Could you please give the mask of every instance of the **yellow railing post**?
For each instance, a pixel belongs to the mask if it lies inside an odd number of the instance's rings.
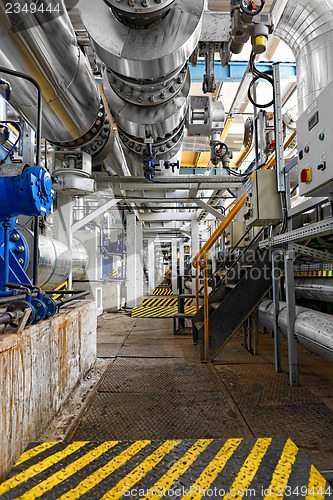
[[[245,193],[237,202],[212,235],[193,259],[192,264],[196,269],[196,310],[198,313],[199,305],[200,268],[204,268],[204,359],[207,360],[207,356],[209,345],[209,304],[208,281],[208,252],[232,221],[234,218],[245,204]]]
[[[207,361],[207,356],[209,344],[209,304],[208,281],[208,256],[206,252],[204,260],[204,344],[205,348],[204,351],[205,361]]]
[[[231,210],[218,227],[209,239],[203,246],[196,256],[193,258],[192,265],[196,268],[204,257],[205,253],[209,251],[215,243],[232,221],[233,219],[238,213],[245,204],[245,193]]]

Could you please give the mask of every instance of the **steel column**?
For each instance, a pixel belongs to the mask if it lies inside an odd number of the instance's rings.
[[[71,229],[73,220],[73,197],[64,192],[58,192],[57,197],[57,209],[54,214],[53,219],[54,223],[53,226],[53,237],[57,240],[64,244],[72,255],[73,239],[73,234]],[[71,290],[72,288],[72,269],[68,277],[68,289]]]
[[[143,266],[143,229],[141,221],[136,221],[136,291],[135,306],[142,306],[143,290],[144,277]]]
[[[296,319],[296,314],[295,310],[296,306],[295,293],[294,270],[294,262],[295,254],[293,250],[293,246],[289,244],[285,256],[285,269],[286,291],[288,326],[288,348],[289,370],[289,377],[290,385],[298,385],[299,383],[298,349],[297,340],[294,334],[294,327]]]
[[[174,295],[177,294],[177,285],[178,271],[178,267],[177,260],[178,262],[178,257],[177,253],[178,247],[177,241],[173,240],[172,243],[172,290]]]
[[[281,87],[280,66],[278,62],[273,65],[274,98],[274,123],[275,133],[276,147],[275,145],[276,153],[276,160],[277,180],[278,192],[285,192],[286,188],[285,183],[285,174],[284,170],[285,166],[284,155],[283,122],[282,117],[282,106]]]
[[[281,333],[278,324],[279,309],[280,291],[280,269],[276,264],[279,257],[280,253],[276,251],[272,251],[272,269],[273,291],[273,298],[275,314],[274,333],[274,341],[275,363],[275,367],[277,373],[281,372]]]
[[[191,221],[191,262],[192,262],[194,258],[198,253],[200,249],[199,232],[199,222],[197,221]],[[193,276],[192,285],[192,294],[196,294],[196,283],[195,276],[196,274],[194,272]]]
[[[148,239],[148,294],[152,294],[155,287],[155,248],[154,239]]]
[[[126,301],[127,307],[135,307],[136,303],[136,266],[137,262],[136,257],[136,218],[135,214],[127,214],[126,217],[127,248],[127,290]]]
[[[179,274],[180,276],[184,276],[185,272],[184,259],[184,242],[179,242]]]

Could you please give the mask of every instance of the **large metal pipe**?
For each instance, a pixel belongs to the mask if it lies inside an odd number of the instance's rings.
[[[70,253],[67,247],[57,240],[44,236],[40,236],[39,240],[38,255],[38,286],[47,289],[54,289],[66,281],[72,268],[73,279],[80,279],[84,274],[88,264],[89,256],[86,248],[79,240],[73,239],[72,253]],[[30,250],[32,248],[33,240],[33,235],[31,231],[22,226],[17,226],[19,232],[24,238]],[[32,274],[32,260],[30,251],[30,256],[26,271],[27,275],[31,278]]]
[[[181,148],[190,87],[190,75],[187,66],[187,60],[193,52],[199,40],[204,4],[204,0],[161,0],[153,2],[131,2],[115,0],[96,0],[92,10],[91,0],[80,0],[81,16],[97,53],[107,67],[103,80],[103,86],[109,106],[119,130],[119,135],[126,154],[133,159],[133,172],[136,168],[135,162],[145,163],[145,173],[151,181],[151,171],[155,164],[155,159],[170,161]]]
[[[296,306],[296,319],[294,329],[294,333],[299,343],[308,349],[332,361],[333,361],[333,316],[302,307]],[[274,303],[270,300],[264,300],[259,307],[259,321],[268,329],[273,330],[275,321]],[[284,301],[279,303],[279,311],[278,322],[281,332],[287,335],[287,327],[288,323],[287,310],[287,305]]]
[[[18,0],[14,5],[2,2],[0,6],[0,66],[22,72],[35,79],[41,87],[43,98],[43,117],[42,136],[62,149],[81,149],[91,154],[93,158],[93,165],[100,165],[111,153],[114,157],[111,170],[109,163],[104,168],[111,174],[126,175],[126,170],[118,142],[116,142],[106,112],[100,100],[100,96],[88,60],[78,45],[75,33],[65,7],[63,0],[50,0],[43,12],[22,0]],[[12,87],[10,104],[31,124],[36,129],[36,112],[37,98],[35,90],[29,83],[19,78],[6,76]]]
[[[84,136],[92,127],[99,111],[99,95],[88,61],[77,44],[76,37],[64,4],[62,0],[49,0],[50,12],[43,12],[36,10],[34,14],[28,3],[30,11],[22,8],[28,4],[23,0],[18,0],[19,8],[8,9],[8,4],[1,2],[0,7],[0,65],[18,71],[25,73],[34,78],[41,85],[43,96],[43,137],[52,142],[69,142]],[[35,128],[36,126],[36,93],[30,84],[14,77],[5,77],[12,84],[11,103],[29,122]],[[60,13],[56,12],[59,5]]]
[[[274,34],[288,44],[293,51],[296,59],[298,88],[299,110],[301,115],[312,103],[316,97],[333,79],[333,0],[288,0],[281,10],[281,2],[276,2],[276,6],[273,10],[273,16],[275,28]]]
[[[324,301],[323,302],[333,303],[333,287],[332,278],[301,278],[295,280],[295,284],[296,298],[303,299]]]

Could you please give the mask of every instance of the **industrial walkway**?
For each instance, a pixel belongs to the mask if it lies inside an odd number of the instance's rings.
[[[57,498],[162,498],[196,499],[207,498],[253,498],[260,499],[279,498],[312,499],[333,498],[333,493],[317,470],[333,469],[333,414],[329,408],[330,403],[331,367],[317,357],[301,351],[301,365],[307,368],[307,375],[302,377],[303,387],[289,388],[287,374],[275,374],[271,348],[272,340],[268,334],[260,336],[260,355],[254,357],[241,346],[241,335],[229,341],[215,366],[200,363],[197,349],[189,337],[173,337],[172,319],[136,319],[120,314],[106,314],[99,320],[98,339],[98,357],[109,358],[108,367],[71,428],[64,443],[32,443],[0,489],[0,498],[8,499]]]

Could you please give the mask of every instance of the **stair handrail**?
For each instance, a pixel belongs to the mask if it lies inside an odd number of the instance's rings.
[[[245,204],[246,198],[244,194],[226,216],[218,227],[194,258],[192,262],[193,267],[196,269],[196,310],[199,311],[199,306],[200,268],[204,270],[204,332],[205,360],[207,359],[208,346],[209,342],[209,306],[208,277],[208,252],[216,242]]]
[[[245,204],[245,193],[238,201],[228,214],[226,216],[218,227],[207,241],[203,246],[198,253],[194,258],[192,262],[193,267],[198,268],[198,264],[204,270],[204,264],[203,260],[205,255],[213,246],[222,234],[227,228],[235,217],[243,207]]]

